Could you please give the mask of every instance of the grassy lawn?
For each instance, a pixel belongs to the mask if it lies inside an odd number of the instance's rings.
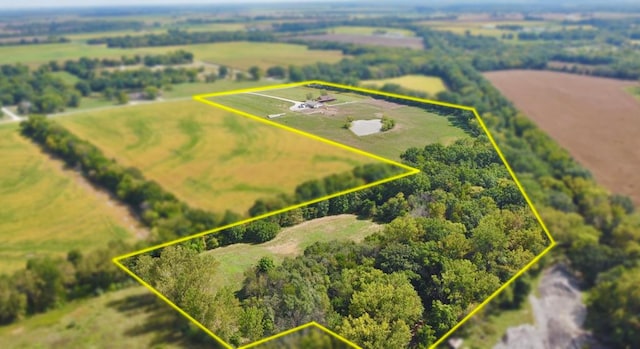
[[[440,92],[448,90],[447,89],[441,78],[437,77],[420,75],[406,75],[406,76],[377,80],[368,80],[362,81],[363,85],[371,84],[381,88],[384,84],[389,83],[397,84],[401,86],[412,90],[425,92],[432,96],[433,96]]]
[[[266,68],[276,65],[288,66],[290,64],[302,65],[317,62],[335,63],[344,57],[340,51],[334,50],[309,50],[306,46],[280,43],[235,42],[173,46],[133,48],[126,49],[116,48],[108,48],[104,45],[88,45],[82,42],[69,42],[71,43],[13,46],[0,46],[0,64],[13,64],[18,62],[32,66],[48,62],[52,60],[62,61],[70,59],[76,60],[80,57],[99,58],[118,58],[124,55],[147,54],[158,54],[183,49],[193,53],[196,60],[225,65],[238,69],[245,70],[254,65]]]
[[[380,30],[386,31],[386,34],[395,35],[400,35],[406,37],[414,37],[415,33],[410,30],[397,28],[378,27],[356,26],[339,26],[337,27],[329,28],[328,33],[339,34],[367,35],[374,35],[375,31]]]
[[[355,103],[344,104],[334,107],[337,111],[337,115],[306,114],[289,111],[290,103],[257,95],[245,94],[239,94],[216,97],[212,98],[213,101],[259,116],[265,116],[269,114],[285,113],[285,115],[272,120],[310,133],[382,156],[393,159],[399,159],[400,154],[410,147],[422,147],[431,143],[439,143],[448,144],[459,138],[467,136],[462,129],[453,126],[447,118],[427,112],[417,107],[401,106],[389,109],[373,103],[366,97],[352,93],[330,93],[338,97],[338,101],[329,104],[338,104],[350,101]],[[396,120],[396,125],[391,131],[359,137],[343,127],[348,116],[356,120],[362,120],[379,118],[381,114]],[[289,89],[267,90],[258,93],[294,99],[305,96],[307,92],[314,90],[306,87],[297,87]],[[314,97],[320,94],[320,90],[315,89]]]
[[[640,103],[640,86],[632,86],[625,89],[626,91],[636,97]]]
[[[100,110],[57,117],[56,120],[84,139],[88,139],[103,150],[107,156],[116,158],[122,164],[139,168],[147,177],[158,182],[165,188],[193,206],[215,211],[230,209],[243,214],[258,198],[271,197],[280,193],[292,193],[297,185],[305,181],[349,170],[360,164],[373,161],[369,158],[280,129],[192,100],[178,100]]]
[[[341,215],[337,216],[330,216],[308,221],[296,226],[283,229],[274,239],[265,243],[256,245],[248,244],[236,244],[208,251],[221,263],[218,267],[221,272],[216,277],[216,285],[229,286],[240,289],[244,271],[253,266],[264,256],[272,256],[277,262],[281,262],[285,257],[291,257],[301,254],[305,248],[316,242],[325,242],[335,240],[348,240],[359,241],[378,230],[382,226],[367,220],[358,220],[354,215]]]
[[[28,318],[11,325],[0,327],[0,347],[8,349],[27,348],[49,348],[53,349],[74,348],[162,348],[166,349],[196,347],[194,343],[183,343],[180,338],[175,338],[173,316],[168,313],[174,311],[167,306],[157,306],[153,295],[140,285],[131,288],[110,292],[95,298],[73,302],[54,310]],[[201,347],[206,347],[203,343]]]
[[[167,99],[175,98],[190,97],[195,95],[218,92],[241,89],[249,88],[253,87],[271,85],[276,82],[266,80],[254,81],[242,81],[222,80],[218,80],[213,83],[198,82],[194,83],[186,83],[173,85],[171,91],[162,91],[162,98]]]
[[[134,222],[127,223],[122,214],[122,208],[109,203],[73,171],[63,169],[61,161],[51,159],[40,151],[38,146],[19,135],[17,124],[0,125],[0,149],[3,159],[3,164],[0,168],[0,228],[0,267],[3,273],[9,273],[24,266],[25,261],[32,256],[48,254],[63,256],[71,249],[91,249],[103,246],[110,240],[134,238],[129,226]]]
[[[59,71],[57,72],[53,72],[52,75],[57,78],[60,78],[66,84],[72,86],[79,81],[80,81],[80,79],[74,75],[69,73],[65,71]]]

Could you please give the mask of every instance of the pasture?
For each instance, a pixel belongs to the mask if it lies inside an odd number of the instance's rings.
[[[71,170],[64,169],[61,161],[53,159],[40,151],[39,147],[20,135],[16,124],[0,125],[0,151],[4,162],[0,169],[0,234],[0,267],[3,273],[8,273],[23,267],[28,258],[43,255],[65,256],[70,249],[90,250],[104,245],[110,240],[133,240],[134,236],[145,237],[145,231],[139,228],[126,209],[109,199],[107,194],[97,191],[92,187],[78,174]]]
[[[182,200],[196,207],[219,212],[229,209],[243,214],[258,198],[271,197],[281,193],[292,194],[297,185],[312,179],[319,179],[332,174],[350,170],[355,166],[376,161],[367,157],[317,141],[216,108],[191,100],[176,100],[100,110],[57,117],[56,120],[80,137],[89,140],[104,151],[105,155],[114,158],[123,165],[137,167],[148,178],[155,181]]]
[[[367,220],[360,220],[352,215],[345,214],[336,216],[329,216],[305,222],[292,227],[284,228],[273,240],[260,244],[250,244],[240,243],[215,249],[208,252],[220,263],[218,267],[219,273],[215,275],[216,280],[215,284],[219,286],[230,286],[236,289],[241,287],[244,271],[255,265],[262,257],[271,256],[276,262],[280,262],[286,257],[292,257],[302,254],[307,247],[317,242],[326,242],[334,240],[351,240],[357,242],[361,241],[367,236],[379,230],[382,226]]]
[[[193,53],[197,61],[226,65],[236,69],[245,70],[254,65],[265,68],[277,65],[287,66],[293,62],[299,65],[321,62],[335,63],[344,57],[339,50],[309,50],[306,46],[282,43],[254,42],[235,42],[173,46],[130,48],[108,48],[104,45],[88,45],[82,42],[71,42],[69,43],[13,46],[0,46],[0,64],[13,64],[19,62],[33,67],[53,60],[62,61],[70,59],[75,60],[81,57],[98,58],[118,58],[124,55],[132,56],[138,54],[159,54],[182,49]]]
[[[288,110],[292,103],[263,96],[243,93],[210,98],[212,101],[256,115],[265,117],[270,114],[286,113],[285,115],[272,119],[273,121],[387,158],[398,160],[401,153],[410,147],[422,147],[431,143],[449,144],[459,138],[468,136],[462,129],[452,125],[448,118],[428,112],[420,108],[390,103],[374,99],[352,92],[343,92],[339,93],[329,92],[332,96],[337,97],[337,101],[328,103],[329,109],[308,110],[304,112],[296,112]],[[363,120],[380,118],[384,116],[394,119],[396,123],[394,128],[385,132],[359,137],[343,127],[349,116],[354,120]],[[310,90],[316,98],[321,90],[305,87],[294,87],[285,89],[262,90],[259,94],[301,100]]]
[[[402,87],[413,90],[427,93],[429,96],[433,96],[440,92],[448,90],[441,78],[432,76],[416,75],[405,75],[405,76],[376,80],[368,80],[362,81],[362,85],[372,85],[379,88],[388,83],[400,85]]]
[[[598,182],[613,192],[630,196],[636,204],[640,204],[640,174],[637,170],[640,158],[640,101],[624,90],[638,84],[634,82],[545,71],[525,71],[513,70],[487,73],[484,76],[521,110],[528,117],[553,138],[579,162],[592,172]]]

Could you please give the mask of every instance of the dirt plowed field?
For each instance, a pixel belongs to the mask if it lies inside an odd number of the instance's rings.
[[[638,83],[634,82],[542,71],[525,71],[511,70],[484,74],[514,105],[571,153],[578,161],[592,172],[597,181],[614,192],[630,196],[636,204],[640,204],[640,102],[623,89]]]

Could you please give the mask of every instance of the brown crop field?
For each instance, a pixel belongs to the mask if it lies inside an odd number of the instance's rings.
[[[640,102],[624,89],[637,84],[633,82],[544,71],[522,71],[515,70],[488,73],[484,75],[527,116],[565,148],[583,165],[592,172],[597,181],[613,192],[630,196],[636,204],[640,204],[640,130]]]
[[[398,37],[378,35],[368,35],[346,34],[324,34],[322,35],[306,35],[297,37],[297,39],[301,39],[313,41],[323,41],[347,43],[393,47],[402,47],[418,49],[423,48],[423,43],[421,38],[413,37]]]

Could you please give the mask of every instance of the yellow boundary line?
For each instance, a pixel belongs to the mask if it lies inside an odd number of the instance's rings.
[[[200,328],[226,348],[235,348],[217,336],[203,325],[122,264],[121,260],[232,227],[258,220],[343,195],[375,186],[418,173],[418,169],[312,134],[211,101],[206,98],[216,97],[248,92],[261,91],[311,85],[321,85],[408,100],[463,110],[472,112],[505,166],[549,240],[551,244],[471,311],[452,328],[428,348],[433,349],[439,345],[520,276],[536,263],[555,246],[556,242],[551,235],[538,212],[483,121],[475,108],[471,107],[385,92],[369,89],[314,80],[301,82],[251,88],[206,94],[192,96],[194,100],[241,115],[260,122],[316,140],[405,169],[407,172],[364,185],[260,215],[231,224],[167,242],[113,258],[113,262],[121,269]],[[361,348],[338,334],[315,322],[305,324],[279,333],[238,348],[239,349],[248,349],[305,328],[315,326],[345,343],[355,348]]]

